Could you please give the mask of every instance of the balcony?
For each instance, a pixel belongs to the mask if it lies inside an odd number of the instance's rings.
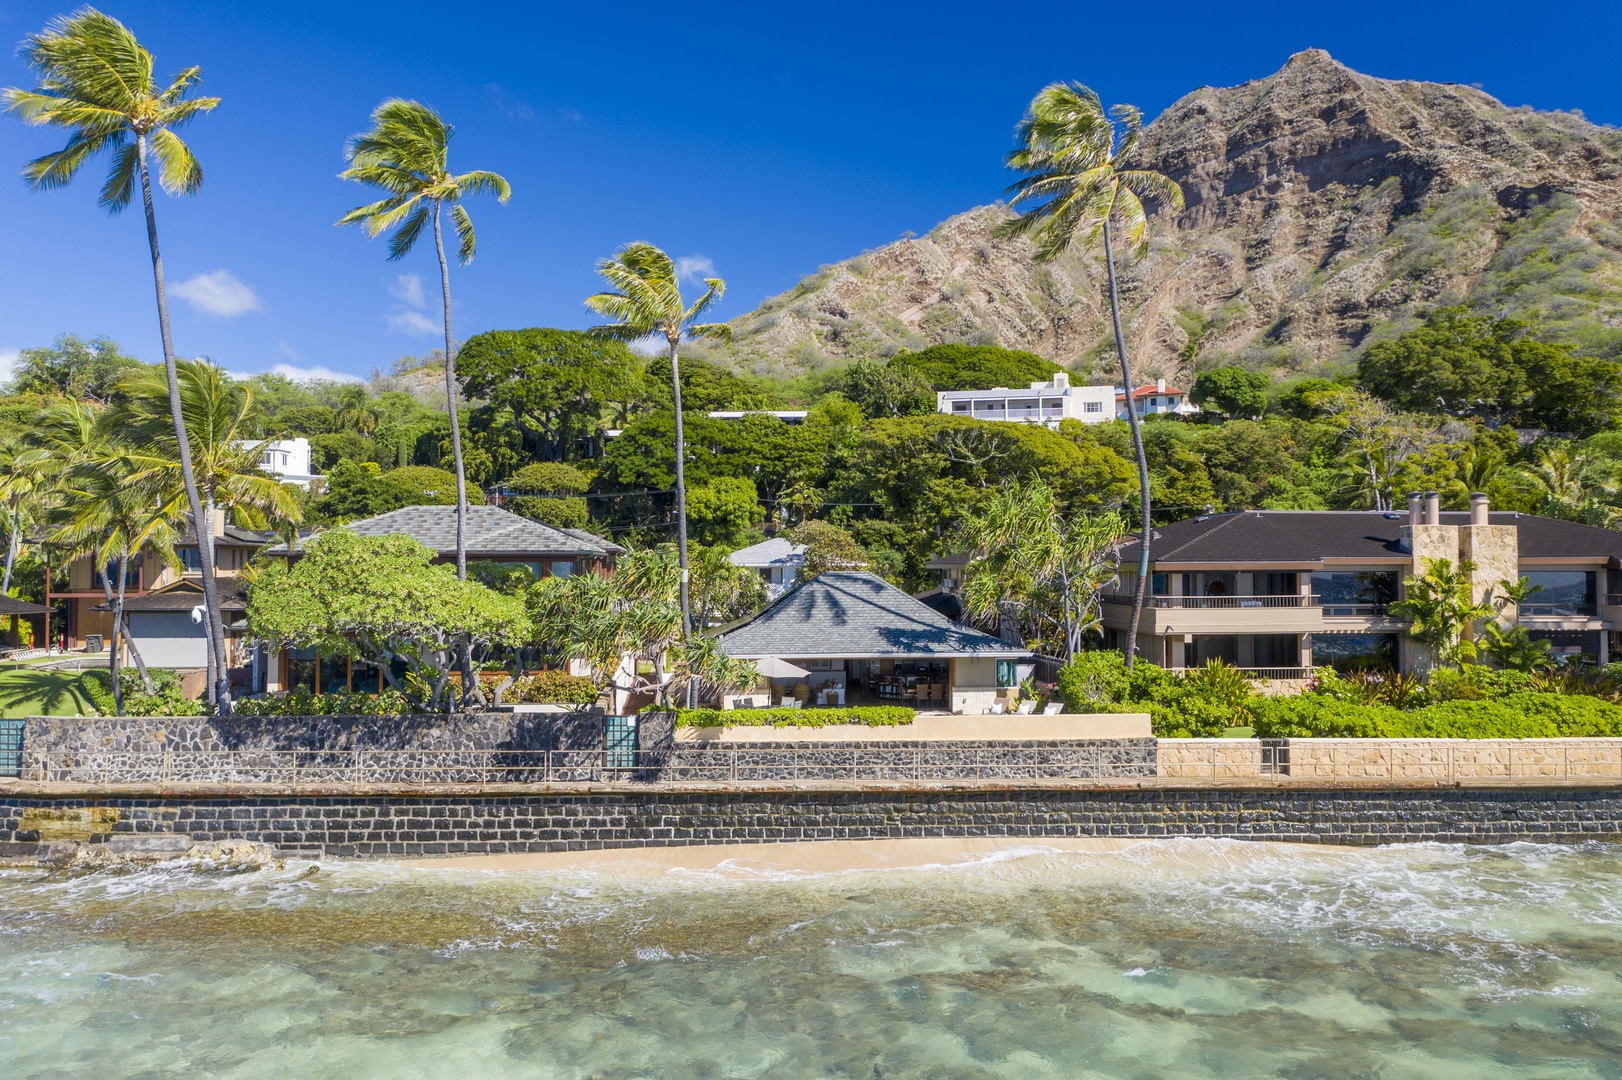
[[[1147,634],[1294,633],[1322,632],[1327,626],[1347,630],[1396,628],[1397,623],[1389,616],[1387,604],[1327,602],[1319,595],[1284,594],[1280,595],[1185,596],[1146,596],[1140,631]],[[1106,611],[1106,624],[1119,630],[1126,626],[1125,608],[1130,608],[1134,597],[1125,593],[1109,593],[1100,597]]]
[[[1251,681],[1303,680],[1312,678],[1316,669],[1311,666],[1288,666],[1284,667],[1245,667],[1234,668]],[[1197,667],[1171,668],[1178,675],[1193,675],[1201,669]]]
[[[1283,595],[1247,596],[1149,596],[1145,598],[1145,609],[1203,610],[1249,608],[1294,608],[1313,607],[1317,598],[1295,594]],[[1132,605],[1134,597],[1128,594],[1105,594],[1101,599],[1101,603]]]
[[[1518,615],[1526,617],[1589,618],[1597,616],[1598,612],[1597,606],[1593,604],[1548,603],[1524,602],[1517,607]],[[1622,600],[1622,597],[1617,597],[1612,600]]]

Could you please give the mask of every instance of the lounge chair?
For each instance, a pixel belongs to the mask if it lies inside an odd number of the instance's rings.
[[[1016,712],[1017,715],[1031,715],[1035,713],[1036,709],[1036,702],[1033,700],[1022,701],[1017,707]]]
[[[1058,702],[1051,702],[1042,709],[1042,715],[1047,716],[1061,715],[1064,707],[1062,703]]]

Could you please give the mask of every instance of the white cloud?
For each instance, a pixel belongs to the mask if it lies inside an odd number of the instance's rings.
[[[20,348],[0,348],[0,387],[4,387],[13,377],[16,365],[20,357]]]
[[[171,287],[172,292],[189,303],[194,309],[205,314],[226,318],[263,310],[259,299],[253,289],[225,269],[219,269],[211,272],[196,275]]]
[[[416,273],[401,273],[388,288],[389,294],[410,307],[420,309],[425,307],[425,299],[422,279]]]
[[[297,362],[302,361],[303,356],[286,341],[280,341],[278,347],[278,351],[292,362]]]
[[[352,374],[337,371],[320,365],[306,366],[298,366],[286,363],[276,363],[267,372],[259,373],[232,371],[226,373],[233,379],[241,381],[251,379],[257,374],[271,374],[281,376],[295,382],[324,382],[361,383],[366,380]]]
[[[440,325],[417,311],[405,310],[388,313],[384,317],[390,331],[416,336],[425,336],[440,332]]]
[[[680,256],[675,261],[677,280],[697,284],[706,279],[717,276],[713,260],[701,254],[688,256]]]

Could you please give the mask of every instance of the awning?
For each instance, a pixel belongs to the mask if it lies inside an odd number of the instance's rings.
[[[761,677],[769,679],[786,679],[807,677],[810,673],[808,670],[776,657],[764,657],[754,663]]]

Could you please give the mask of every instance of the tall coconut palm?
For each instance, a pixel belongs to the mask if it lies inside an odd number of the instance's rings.
[[[128,207],[138,178],[144,208],[166,374],[170,416],[188,502],[195,520],[203,513],[191,465],[188,434],[182,414],[153,199],[150,158],[156,156],[158,184],[171,195],[193,195],[203,182],[203,170],[190,149],[174,132],[220,104],[217,97],[189,97],[201,77],[199,66],[185,68],[163,87],[154,79],[154,58],[119,21],[87,6],[71,16],[54,19],[46,29],[25,39],[20,50],[23,60],[39,74],[39,86],[35,90],[9,89],[4,95],[9,111],[31,125],[60,127],[71,131],[66,147],[28,162],[22,174],[39,189],[65,187],[92,156],[106,150],[113,158],[98,201],[112,214]],[[203,566],[205,603],[213,617],[219,613],[212,563]],[[228,690],[219,701],[227,711],[230,702]]]
[[[1106,111],[1096,93],[1081,84],[1052,83],[1033,99],[1016,131],[1017,148],[1006,156],[1007,166],[1027,174],[1008,189],[1012,206],[1031,202],[1032,207],[999,228],[1004,237],[1030,235],[1036,246],[1038,259],[1051,260],[1063,253],[1078,236],[1090,245],[1102,235],[1114,335],[1139,474],[1141,527],[1138,555],[1138,575],[1125,652],[1126,666],[1132,667],[1149,575],[1151,511],[1148,469],[1121,320],[1114,249],[1117,228],[1126,246],[1142,252],[1146,244],[1145,198],[1175,212],[1183,208],[1183,193],[1175,182],[1156,171],[1124,167],[1140,137],[1141,115],[1133,105],[1117,105]]]
[[[441,210],[446,203],[459,241],[459,262],[465,266],[474,258],[476,242],[472,221],[461,200],[464,195],[492,194],[503,204],[510,199],[511,187],[502,176],[485,170],[453,175],[448,168],[448,143],[455,130],[434,109],[415,101],[389,99],[372,112],[372,130],[352,137],[345,150],[348,167],[339,177],[381,188],[386,197],[348,212],[337,224],[362,226],[371,238],[390,230],[389,259],[396,260],[406,257],[430,221],[441,275],[447,399],[457,486],[456,565],[458,578],[466,578],[466,480],[459,421],[452,330],[450,282],[442,232]]]
[[[222,370],[204,361],[179,361],[177,371],[184,421],[197,438],[190,446],[189,460],[202,501],[203,513],[193,518],[206,590],[214,562],[215,514],[231,514],[243,525],[261,527],[273,520],[299,520],[298,501],[286,485],[259,470],[267,441],[247,438],[253,406],[252,386],[233,382]],[[129,457],[136,467],[133,481],[155,485],[163,501],[154,513],[163,517],[176,510],[183,495],[176,481],[180,459],[171,430],[163,423],[163,387],[154,372],[143,371],[119,382],[120,398],[102,413],[99,424],[108,439],[121,439],[130,445]],[[230,708],[229,672],[223,626],[217,603],[207,609],[214,697],[225,712]]]
[[[0,574],[0,596],[8,594],[25,527],[36,517],[46,501],[52,478],[51,462],[48,452],[18,439],[11,439],[0,444],[0,509],[5,515],[6,547],[3,570]]]
[[[668,348],[671,367],[675,429],[675,477],[680,593],[684,641],[692,633],[684,463],[685,451],[678,349],[683,337],[730,340],[731,328],[725,324],[700,323],[696,320],[724,295],[725,282],[718,278],[703,279],[706,290],[691,306],[684,306],[674,261],[660,249],[646,242],[633,242],[598,264],[597,271],[616,291],[597,293],[584,301],[589,308],[614,322],[591,332],[629,342],[655,335],[663,337]]]

